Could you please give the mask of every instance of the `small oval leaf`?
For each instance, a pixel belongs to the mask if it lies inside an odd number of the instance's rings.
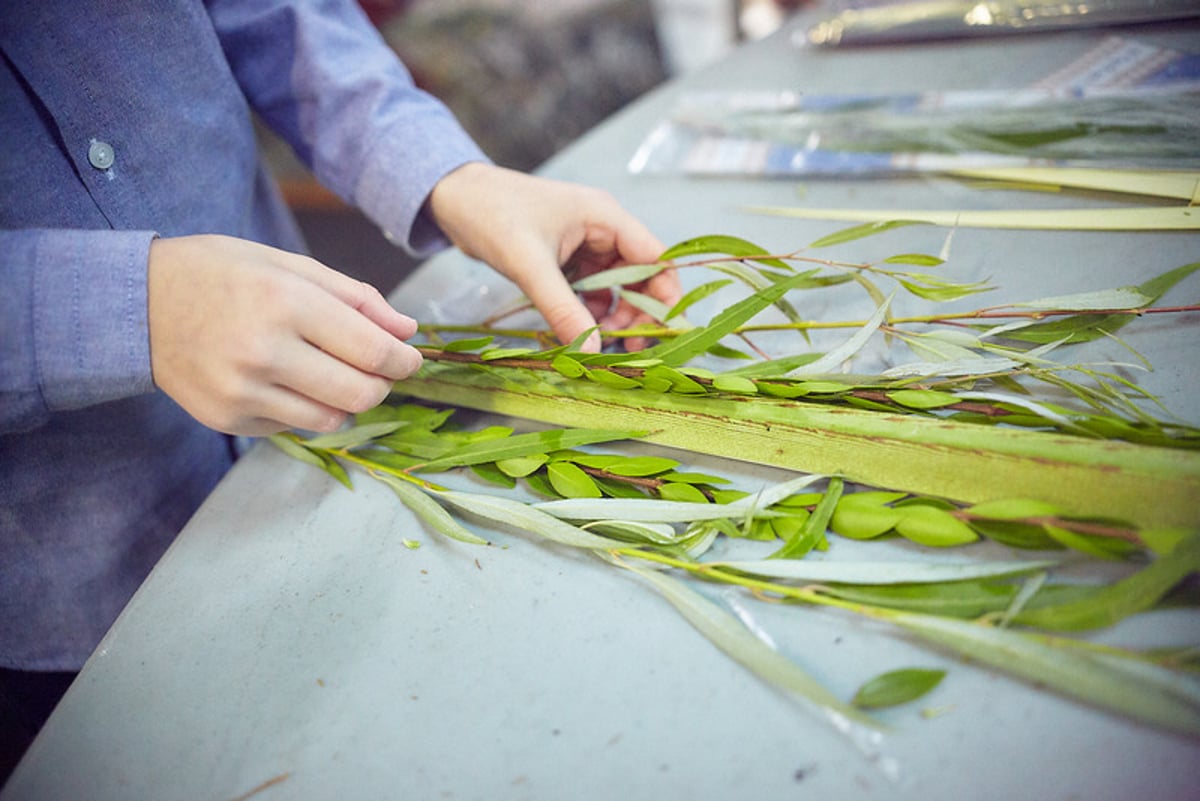
[[[874,709],[890,707],[909,702],[921,697],[936,687],[946,675],[944,670],[918,668],[905,668],[882,674],[868,681],[859,688],[851,702],[855,706],[862,709]]]
[[[679,462],[670,458],[645,456],[624,458],[609,464],[604,470],[615,475],[631,477],[642,477],[661,473],[679,466]]]
[[[602,497],[602,492],[591,477],[576,465],[570,462],[561,461],[550,464],[547,471],[550,483],[557,492],[566,498],[597,498]]]
[[[718,375],[713,380],[712,386],[719,391],[737,394],[757,394],[758,390],[757,384],[750,379],[739,376],[734,376]]]
[[[970,543],[978,539],[979,535],[967,525],[943,508],[923,506],[906,506],[901,509],[902,517],[896,525],[897,532],[907,539],[918,544],[934,547],[948,547]]]

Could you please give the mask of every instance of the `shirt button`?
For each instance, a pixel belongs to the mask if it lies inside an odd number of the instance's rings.
[[[107,170],[112,166],[115,160],[115,152],[112,146],[105,142],[97,140],[92,140],[88,152],[88,161],[95,168],[101,170]]]

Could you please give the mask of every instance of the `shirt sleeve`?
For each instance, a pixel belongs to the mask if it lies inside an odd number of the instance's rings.
[[[82,408],[147,392],[154,388],[150,367],[146,286],[148,255],[153,231],[0,230],[0,253],[4,253],[6,281],[12,282],[0,296],[0,432],[28,431],[44,423],[51,412]]]
[[[465,163],[487,159],[443,104],[415,86],[409,73],[356,4],[350,0],[322,2],[208,0],[208,10],[229,63],[250,104],[272,128],[288,141],[320,182],[363,211],[393,241],[420,255],[446,245],[444,238],[421,211],[430,192],[442,177]]]

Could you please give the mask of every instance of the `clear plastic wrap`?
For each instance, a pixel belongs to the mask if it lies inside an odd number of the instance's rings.
[[[796,35],[797,44],[825,46],[866,44],[923,39],[995,35],[1085,27],[1165,21],[1200,16],[1200,4],[1193,0],[1078,0],[1074,2],[1047,0],[840,0],[831,4],[829,17]]]

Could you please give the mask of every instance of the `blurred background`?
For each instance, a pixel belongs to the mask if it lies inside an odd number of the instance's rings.
[[[359,0],[363,8],[413,74],[417,84],[442,99],[496,163],[530,171],[624,105],[673,76],[701,68],[717,60],[741,42],[773,33],[800,3],[791,0],[449,0]],[[285,143],[262,131],[263,148],[316,258],[389,292],[416,263],[386,240],[368,220],[316,184]]]

